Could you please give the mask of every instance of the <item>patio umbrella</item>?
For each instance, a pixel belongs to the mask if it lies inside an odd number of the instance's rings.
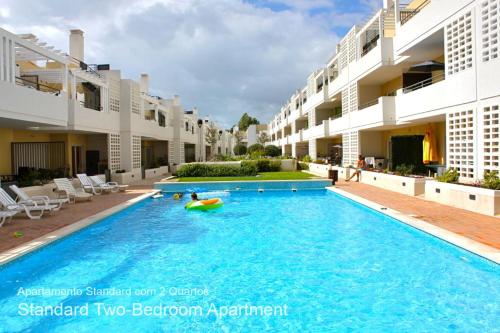
[[[426,61],[419,64],[414,65],[410,67],[409,72],[430,72],[440,70],[444,70],[444,64],[439,62],[433,61]]]
[[[435,137],[434,133],[433,128],[430,124],[426,130],[425,136],[423,142],[423,162],[424,164],[428,164],[433,161],[437,161],[437,151]]]

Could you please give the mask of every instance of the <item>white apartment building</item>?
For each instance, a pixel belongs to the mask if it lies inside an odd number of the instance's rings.
[[[250,146],[259,143],[259,138],[262,133],[266,133],[267,135],[268,130],[268,126],[265,124],[261,124],[257,125],[251,124],[248,128],[246,132],[247,141],[247,145]]]
[[[111,69],[110,65],[89,65],[84,62],[84,39],[82,30],[72,30],[70,34],[70,49],[68,54],[56,50],[40,41],[33,35],[16,35],[0,28],[0,175],[17,175],[20,168],[65,169],[71,175],[82,172],[91,174],[102,173],[106,170],[129,174],[128,180],[144,177],[144,169],[153,168],[163,165],[173,166],[188,161],[205,160],[213,148],[208,149],[204,133],[209,123],[208,119],[199,118],[198,110],[184,111],[179,96],[167,99],[149,94],[149,75],[143,74],[138,81],[122,78],[120,70]],[[216,151],[231,153],[230,134],[220,130]]]
[[[383,7],[363,25],[353,27],[337,46],[335,54],[324,67],[312,73],[307,79],[307,84],[303,89],[296,91],[268,125],[273,144],[280,146],[283,152],[299,158],[307,154],[314,158],[329,157],[336,148],[342,147],[343,165],[355,165],[358,154],[382,159],[389,165],[395,160],[393,143],[395,137],[432,133],[435,143],[434,164],[457,169],[463,181],[473,181],[482,178],[485,171],[500,171],[500,108],[500,83],[496,77],[500,72],[499,46],[500,36],[500,0],[416,0],[410,1],[384,0]]]

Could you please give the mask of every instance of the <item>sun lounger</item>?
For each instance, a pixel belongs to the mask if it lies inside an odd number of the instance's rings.
[[[119,185],[118,183],[114,182],[107,182],[100,176],[91,176],[90,178],[94,184],[99,185],[106,185],[112,187],[114,192],[118,191],[118,190],[123,192],[124,191],[128,188],[129,185]]]
[[[62,198],[54,199],[47,196],[30,196],[21,188],[15,185],[11,185],[10,188],[17,196],[17,201],[33,201],[38,204],[51,205],[57,206],[52,210],[56,211],[60,210],[63,204],[69,203],[69,196]]]
[[[46,209],[52,211],[57,206],[51,205],[39,205],[35,202],[30,200],[26,201],[22,201],[16,202],[11,198],[6,191],[0,188],[0,203],[6,211],[16,212],[25,212],[27,216],[31,219],[40,219]],[[32,212],[38,212],[38,215],[33,215]]]
[[[8,219],[9,221],[13,218],[11,217],[15,215],[19,212],[17,211],[0,211],[0,228]]]
[[[108,193],[114,190],[113,189],[113,188],[108,185],[105,184],[101,185],[94,185],[94,184],[90,178],[85,174],[77,174],[77,176],[83,188],[86,192],[91,193],[95,195],[99,195],[103,193]]]
[[[76,189],[73,185],[68,178],[58,178],[53,180],[56,185],[58,190],[65,193],[70,198],[70,202],[74,202],[77,200],[91,200],[93,196],[94,195],[90,193],[86,193],[82,188]]]

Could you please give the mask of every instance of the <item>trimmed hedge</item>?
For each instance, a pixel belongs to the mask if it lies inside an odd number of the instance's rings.
[[[251,154],[255,152],[259,152],[263,154],[265,150],[264,146],[258,143],[257,143],[248,147],[247,151],[250,155]]]
[[[266,146],[265,147],[265,155],[271,157],[277,157],[281,155],[282,151],[280,147],[273,145],[268,145]]]
[[[242,161],[242,167],[245,166],[254,166],[257,170],[259,172],[276,172],[281,171],[281,162],[282,161],[278,160],[260,159],[258,160]]]
[[[233,151],[235,155],[239,156],[241,155],[245,155],[247,152],[247,147],[241,144],[237,144],[239,145],[234,146]]]
[[[200,163],[194,163],[192,164],[187,164],[180,167],[177,171],[177,177],[220,177],[243,176],[253,176],[257,174],[257,166],[231,165],[212,165]]]

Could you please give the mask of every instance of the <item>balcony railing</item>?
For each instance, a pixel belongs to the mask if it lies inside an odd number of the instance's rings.
[[[369,41],[363,45],[361,55],[361,57],[365,56],[367,54],[373,49],[377,46],[380,36],[378,33],[376,36]]]
[[[402,26],[406,23],[417,14],[426,6],[431,2],[431,0],[427,0],[423,2],[418,6],[418,7],[410,9],[405,8],[401,8],[400,11],[400,22]]]
[[[16,84],[22,86],[26,86],[24,87],[35,89],[39,91],[51,93],[57,96],[58,95],[60,94],[60,90],[40,83],[38,81],[38,76],[27,76],[23,77],[16,77]]]
[[[102,111],[103,110],[102,106],[97,105],[93,103],[83,101],[79,101],[80,105],[84,107],[85,108],[94,110],[98,111]]]
[[[378,104],[379,102],[379,98],[373,100],[371,100],[362,104],[361,103],[358,107],[358,110],[361,110]]]
[[[403,93],[405,94],[434,84],[442,81],[445,80],[445,75],[443,72],[442,74],[435,76],[432,77],[416,83],[409,86],[403,88]]]

